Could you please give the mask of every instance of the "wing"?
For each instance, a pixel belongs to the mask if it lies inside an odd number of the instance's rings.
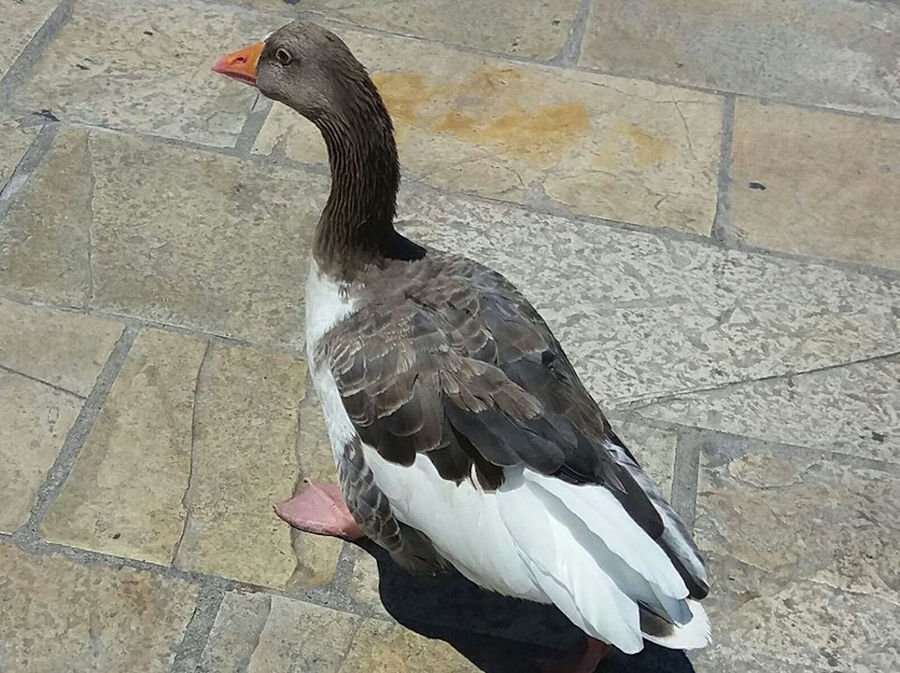
[[[473,477],[486,489],[498,488],[504,478],[504,468],[521,465],[568,482],[599,484],[609,489],[632,517],[652,538],[660,542],[666,530],[665,516],[636,461],[610,429],[601,412],[580,381],[560,345],[530,303],[502,276],[464,258],[436,257],[380,272],[361,308],[332,329],[320,342],[316,360],[329,365],[349,416],[363,442],[375,448],[384,459],[409,466],[420,452],[428,456],[444,479],[459,481]]]

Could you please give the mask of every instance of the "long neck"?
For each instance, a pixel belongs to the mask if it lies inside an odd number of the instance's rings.
[[[384,259],[395,235],[393,225],[399,176],[398,159],[391,120],[373,84],[367,78],[354,83],[340,109],[329,112],[314,121],[321,131],[327,147],[332,179],[331,191],[317,228],[314,246],[314,251],[318,264],[333,274],[349,279],[364,266]]]

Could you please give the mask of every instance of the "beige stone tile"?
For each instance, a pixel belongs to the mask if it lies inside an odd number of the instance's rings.
[[[324,424],[324,416],[314,391],[311,387],[299,410],[300,426],[296,449],[301,478],[296,486],[298,490],[303,488],[302,479],[334,483],[338,481],[331,447]],[[338,559],[343,548],[343,541],[337,538],[316,535],[297,530],[291,530],[292,544],[297,561],[297,566],[289,582],[289,588],[298,589],[318,586],[333,579]]]
[[[0,492],[0,531],[10,533],[27,522],[38,489],[44,480],[81,408],[81,399],[29,379],[0,370],[0,483],[4,484]]]
[[[801,670],[884,671],[900,656],[897,640],[884,627],[900,618],[900,551],[897,515],[900,510],[900,473],[895,467],[885,471],[869,464],[813,452],[776,450],[757,444],[741,456],[711,449],[702,455],[696,528],[698,543],[709,559],[713,588],[708,604],[715,631],[714,645],[697,660],[712,671],[737,662],[750,663],[760,651]]]
[[[19,127],[16,122],[0,118],[0,192],[4,187],[38,132],[38,127]],[[0,18],[0,32],[2,29],[2,18]],[[1,0],[6,3],[12,0]]]
[[[842,0],[763,0],[751,3],[734,0],[640,0],[624,3],[613,0],[594,0],[582,49],[580,64],[627,76],[659,78],[666,81],[740,92],[792,101],[900,117],[897,72],[897,33],[900,28],[900,8],[892,2],[846,2]]]
[[[4,294],[12,297],[78,307],[85,306],[90,294],[91,171],[85,131],[63,128],[46,157],[17,194],[0,230],[0,282]]]
[[[45,519],[42,531],[43,537],[56,542],[162,564],[170,563],[183,530],[185,513],[182,502],[191,470],[191,433],[196,379],[206,345],[201,340],[149,329],[139,335],[81,451],[71,474]]]
[[[233,146],[256,95],[250,87],[238,87],[210,70],[216,56],[272,30],[271,19],[264,19],[242,9],[189,0],[160,0],[127,4],[114,0],[86,0],[75,4],[70,18],[57,33],[14,98],[19,105],[33,109],[50,108],[60,119],[222,146]]]
[[[470,201],[445,194],[406,194],[400,203],[401,230],[426,245],[465,254],[502,272],[526,294],[553,329],[589,390],[610,410],[700,389],[831,366],[895,353],[900,329],[900,282],[848,270],[723,248],[692,240],[677,240],[528,212],[503,204]]]
[[[247,673],[293,673],[297,671],[307,671],[319,673],[337,673],[344,670],[341,663],[348,646],[359,626],[362,618],[342,612],[272,595],[270,615],[259,637],[259,643],[250,659],[246,669]]]
[[[19,0],[0,0],[0,79],[4,76],[24,48],[59,3],[59,0],[30,0],[26,3]]]
[[[344,663],[340,669],[340,673],[418,673],[426,670],[432,673],[477,673],[481,670],[472,663],[445,641],[427,638],[399,625],[372,619],[364,622],[359,629]]]
[[[295,448],[298,406],[304,395],[306,376],[305,361],[288,355],[266,353],[250,348],[213,345],[202,370],[197,390],[191,482],[185,501],[188,512],[186,530],[175,561],[177,567],[259,584],[282,588],[288,583],[297,564],[291,545],[291,529],[274,514],[273,503],[291,495],[299,476]]]
[[[29,673],[65,671],[168,673],[195,607],[196,589],[182,580],[166,578],[128,568],[114,568],[97,564],[83,566],[59,555],[32,556],[12,547],[0,546],[0,565],[4,571],[0,583],[3,599],[0,603],[0,638],[4,673]]]
[[[235,158],[192,151],[112,133],[94,132],[90,138],[95,179],[93,250],[95,307],[119,313],[262,343],[299,348],[303,347],[304,285],[312,234],[327,193],[327,179],[301,171],[268,166]]]
[[[411,179],[516,202],[545,204],[549,199],[572,212],[708,234],[716,207],[716,174],[719,154],[722,101],[718,97],[645,82],[499,60],[397,38],[376,37],[349,31],[339,31],[359,59],[368,66],[394,119],[402,167]],[[324,145],[314,127],[290,109],[276,103],[257,140],[255,151],[265,154],[282,152],[299,161],[325,163]]]
[[[900,124],[846,116],[780,105],[765,105],[749,100],[739,100],[736,110],[730,192],[730,229],[748,244],[806,255],[900,269]]]
[[[28,306],[0,299],[0,365],[58,386],[83,397],[88,395],[123,329],[122,324],[83,314]]]
[[[313,0],[303,3],[304,8],[320,12],[329,18],[369,27],[475,48],[546,59],[556,56],[564,47],[579,7],[579,0],[544,0],[523,5],[515,0],[496,0],[487,3],[474,0],[433,0],[413,5],[400,0],[375,3],[359,0]]]
[[[770,380],[733,385],[719,390],[686,394],[638,410],[642,416],[678,422],[771,441],[845,453],[865,458],[900,462],[900,420],[896,411],[900,408],[900,358],[864,363]]]
[[[271,597],[263,593],[249,594],[234,592],[227,592],[218,612],[206,643],[200,657],[197,673],[238,673],[246,670],[246,665],[259,643],[259,637],[268,618],[271,608]]]

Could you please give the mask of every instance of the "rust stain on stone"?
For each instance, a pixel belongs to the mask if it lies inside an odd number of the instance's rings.
[[[663,162],[675,152],[675,148],[669,139],[650,133],[637,124],[627,124],[623,122],[617,122],[612,125],[614,130],[627,136],[631,141],[634,147],[635,164],[640,167],[658,164]]]
[[[403,125],[415,125],[434,132],[453,135],[475,145],[491,144],[499,153],[518,158],[534,158],[560,155],[564,150],[578,144],[591,125],[587,108],[581,103],[572,101],[528,108],[519,103],[529,97],[526,74],[515,68],[485,66],[460,81],[445,85],[435,84],[422,74],[413,72],[378,72],[373,78],[392,116],[402,132]],[[497,109],[502,106],[502,113],[498,114]]]
[[[419,118],[419,111],[422,106],[433,99],[432,87],[428,85],[423,74],[411,72],[380,72],[373,75],[373,80],[377,87],[389,112],[395,120],[415,125]]]

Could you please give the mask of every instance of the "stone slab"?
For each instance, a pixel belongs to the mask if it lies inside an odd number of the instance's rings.
[[[297,489],[303,489],[302,479],[334,483],[338,481],[331,445],[325,428],[323,412],[313,389],[309,388],[299,410],[300,424],[296,447],[297,459],[301,477],[298,481]],[[334,576],[338,560],[344,545],[343,541],[337,538],[316,535],[292,529],[292,543],[297,562],[297,566],[289,583],[290,588],[299,589],[322,585],[330,581]]]
[[[749,3],[738,0],[640,0],[624,3],[613,0],[595,0],[592,6],[579,64],[619,75],[656,78],[670,82],[745,93],[794,102],[900,117],[900,85],[897,67],[897,35],[900,30],[900,7],[894,2],[850,2],[843,0],[765,0]]]
[[[445,641],[427,638],[400,625],[372,619],[364,622],[358,630],[339,673],[418,673],[426,670],[432,673],[477,673],[481,670]]]
[[[565,45],[579,7],[579,0],[544,0],[523,5],[515,0],[497,0],[487,3],[474,0],[433,0],[412,6],[402,0],[374,3],[363,0],[310,0],[302,3],[302,8],[319,12],[330,19],[467,47],[549,60],[560,53]]]
[[[115,568],[99,564],[81,565],[58,554],[35,556],[11,547],[0,546],[0,567],[4,568],[0,582],[0,648],[4,673],[26,673],[66,671],[169,673],[185,629],[194,611],[197,589],[186,582],[126,568]]]
[[[206,345],[200,340],[149,329],[139,335],[79,455],[72,472],[49,511],[42,528],[42,536],[55,542],[166,565],[171,562],[183,530],[185,513],[182,502],[189,481],[195,382]]]
[[[9,179],[35,137],[38,131],[37,127],[20,127],[16,122],[0,118],[0,193],[2,193]],[[3,31],[2,24],[3,19],[0,19],[0,31]],[[8,193],[3,195],[3,201],[8,197]],[[12,0],[2,0],[7,3]]]
[[[729,227],[733,235],[752,245],[789,252],[900,270],[900,124],[833,114],[781,105],[766,105],[743,99],[737,102],[732,153]]]
[[[290,496],[299,478],[295,449],[298,404],[304,395],[306,376],[305,361],[288,355],[265,353],[251,348],[212,345],[201,372],[197,388],[190,488],[185,497],[187,520],[184,536],[174,563],[180,568],[283,589],[291,577],[297,563],[291,546],[290,527],[274,515],[273,503]]]
[[[4,294],[13,298],[83,308],[89,300],[91,288],[90,256],[91,200],[91,167],[87,147],[87,134],[81,130],[67,128],[60,131],[47,155],[14,198],[0,230],[0,285]]]
[[[0,492],[0,531],[11,533],[27,522],[38,490],[54,462],[81,407],[81,400],[74,396],[27,378],[0,370],[0,483],[4,484]]]
[[[639,81],[501,60],[408,40],[338,30],[359,59],[368,66],[394,120],[402,168],[411,180],[511,201],[625,221],[709,234],[715,211],[723,100],[716,96]],[[287,107],[275,104],[253,148],[257,153],[285,155],[299,161],[326,164],[324,144],[314,126]]]
[[[900,357],[853,365],[770,380],[738,384],[719,390],[682,395],[636,410],[641,415],[662,420],[668,420],[771,441],[845,453],[865,458],[900,462],[900,422],[897,412],[900,407]]]
[[[119,323],[79,313],[60,311],[23,305],[0,299],[0,365],[60,387],[82,397],[88,397],[99,374],[123,330],[123,326]]]
[[[6,75],[7,71],[24,48],[43,24],[58,4],[58,0],[29,0],[25,3],[21,0],[0,0],[0,78]]]
[[[109,311],[269,345],[299,349],[303,347],[304,284],[312,235],[327,193],[327,181],[321,175],[184,149],[110,133],[92,132],[91,145],[95,183],[93,240],[94,306]],[[128,217],[122,217],[123,202],[128,204]]]
[[[465,254],[497,269],[524,291],[554,330],[592,394],[608,409],[646,403],[665,396],[850,362],[895,353],[900,329],[900,282],[845,269],[727,249],[699,241],[680,240],[522,211],[513,207],[434,194],[407,193],[400,206],[401,230],[428,245]]]
[[[32,109],[48,108],[60,119],[220,146],[234,145],[257,94],[249,87],[238,87],[210,70],[218,55],[243,45],[249,37],[259,39],[272,29],[271,21],[241,9],[192,0],[154,0],[137,3],[122,3],[115,0],[87,0],[75,3],[70,19],[60,28],[14,97],[18,105]]]
[[[752,443],[747,449],[735,451],[708,448],[701,456],[696,532],[698,543],[708,558],[713,589],[707,604],[715,630],[713,645],[693,659],[708,670],[752,670],[760,651],[782,663],[774,670],[888,671],[900,655],[900,645],[886,626],[900,619],[900,544],[897,514],[900,509],[900,469],[838,456]]]

